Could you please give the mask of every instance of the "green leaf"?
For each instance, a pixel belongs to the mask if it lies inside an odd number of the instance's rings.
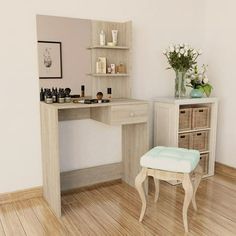
[[[210,84],[205,84],[203,87],[205,93],[207,97],[209,97],[213,88]]]

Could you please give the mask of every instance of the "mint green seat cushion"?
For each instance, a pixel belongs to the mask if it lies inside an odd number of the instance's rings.
[[[140,165],[143,167],[168,171],[174,172],[189,173],[198,165],[200,157],[200,155],[199,151],[195,150],[183,149],[185,148],[167,147],[157,146],[152,149],[142,156],[140,160]]]

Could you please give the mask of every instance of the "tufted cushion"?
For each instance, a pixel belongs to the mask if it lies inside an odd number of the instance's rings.
[[[152,149],[142,156],[140,160],[140,165],[143,167],[168,171],[175,172],[189,173],[193,170],[194,170],[198,163],[200,158],[200,154],[199,151],[195,150],[190,150],[181,148],[157,146]]]

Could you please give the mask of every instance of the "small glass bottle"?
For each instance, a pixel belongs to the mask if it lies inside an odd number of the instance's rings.
[[[44,101],[44,92],[43,88],[41,88],[40,95],[40,101]]]
[[[49,88],[46,94],[46,98],[45,101],[48,105],[49,104],[53,103],[52,94],[50,90]]]
[[[110,101],[112,98],[112,88],[107,88],[107,97]]]
[[[85,85],[81,85],[81,97],[85,97]]]
[[[61,89],[59,89],[58,98],[58,103],[64,103],[65,101],[64,89],[59,88]]]
[[[54,88],[53,86],[52,91],[52,95],[53,103],[57,102],[57,94],[55,89]]]

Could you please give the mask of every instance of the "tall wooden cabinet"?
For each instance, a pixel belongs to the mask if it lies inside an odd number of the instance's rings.
[[[99,21],[91,20],[91,40],[90,45],[87,49],[91,51],[91,70],[87,75],[91,77],[92,89],[92,97],[96,97],[96,93],[100,90],[103,94],[107,94],[107,88],[112,88],[112,98],[131,98],[131,85],[130,80],[131,66],[130,62],[131,52],[131,22],[111,22]],[[112,64],[119,65],[121,62],[125,67],[125,72],[112,74],[111,73],[101,74],[96,74],[96,63],[99,57],[105,57],[106,59],[107,65]],[[118,30],[118,42],[116,46],[100,46],[99,37],[101,30],[105,31],[106,39],[106,43],[112,41],[112,30]]]
[[[168,98],[156,98],[154,104],[155,108],[154,109],[154,145],[180,147],[199,150],[201,155],[200,164],[202,165],[204,172],[204,177],[210,176],[214,175],[215,155],[216,140],[217,120],[217,111],[218,103],[217,98],[182,99]]]

